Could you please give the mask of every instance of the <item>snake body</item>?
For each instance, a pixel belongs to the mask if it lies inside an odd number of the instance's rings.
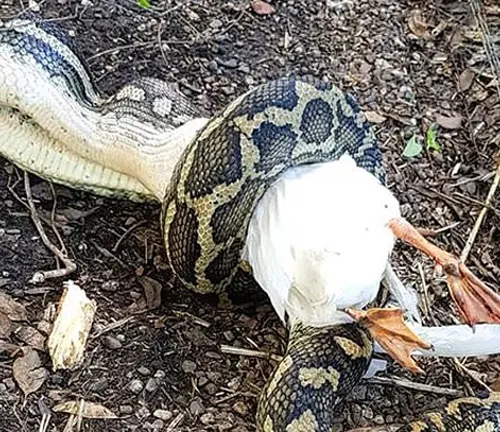
[[[173,270],[186,286],[198,292],[226,292],[236,285],[243,289],[253,282],[250,269],[241,259],[247,229],[253,209],[268,187],[288,169],[300,165],[337,159],[346,152],[383,183],[385,179],[381,155],[373,132],[353,98],[331,85],[319,81],[294,78],[283,78],[251,89],[210,120],[170,85],[152,78],[144,78],[129,84],[107,100],[99,95],[69,39],[59,28],[30,17],[23,17],[0,28],[0,154],[26,170],[57,182],[103,194],[138,199],[157,199],[163,201],[162,219],[167,256]],[[340,404],[364,374],[371,358],[373,342],[367,330],[360,324],[314,327],[291,322],[287,351],[262,391],[257,412],[257,430],[264,432],[331,431]],[[500,398],[494,395],[486,399],[471,398],[454,401],[438,413],[432,413],[403,427],[402,431],[486,432],[500,430]]]

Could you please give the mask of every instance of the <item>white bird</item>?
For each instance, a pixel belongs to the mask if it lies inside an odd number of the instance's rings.
[[[249,226],[244,257],[251,265],[254,277],[268,295],[275,310],[284,323],[297,320],[309,325],[322,326],[352,321],[342,310],[346,308],[363,308],[373,301],[379,290],[381,281],[385,280],[402,309],[409,312],[409,326],[415,334],[432,344],[432,349],[419,349],[416,354],[430,356],[474,356],[500,353],[500,324],[483,324],[475,327],[480,330],[475,332],[468,326],[423,327],[419,321],[416,295],[402,285],[390,266],[389,262],[396,238],[389,225],[390,220],[400,217],[399,203],[392,193],[370,173],[358,166],[350,156],[345,155],[336,161],[292,168],[269,188],[256,207]]]

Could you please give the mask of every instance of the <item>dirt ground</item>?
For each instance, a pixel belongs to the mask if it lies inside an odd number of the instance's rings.
[[[44,18],[58,20],[72,35],[100,90],[108,96],[137,76],[154,76],[178,84],[181,91],[212,113],[254,85],[293,72],[327,79],[354,95],[376,125],[389,174],[389,182],[408,220],[421,227],[442,230],[434,241],[460,255],[489,190],[495,170],[495,157],[500,147],[500,100],[476,24],[467,2],[370,0],[334,1],[287,0],[273,2],[276,12],[262,17],[251,10],[248,0],[209,0],[153,1],[151,10],[138,9],[134,0],[44,0],[35,2]],[[49,218],[55,207],[55,223],[78,270],[71,276],[99,305],[84,364],[74,372],[50,372],[41,388],[25,398],[13,379],[13,353],[0,348],[0,431],[62,431],[69,415],[50,411],[59,402],[81,399],[102,404],[119,417],[113,420],[83,420],[81,431],[253,431],[256,398],[275,363],[266,359],[223,354],[222,344],[282,354],[287,334],[268,304],[246,312],[217,308],[212,302],[178,287],[166,265],[160,234],[158,206],[106,199],[55,185],[56,202],[49,184],[31,175],[32,190],[40,214]],[[42,244],[25,206],[24,174],[0,159],[0,288],[26,308],[29,320],[18,325],[36,329],[48,304],[59,301],[63,280],[55,279],[38,286],[27,282],[37,270],[55,268],[55,258]],[[345,404],[335,430],[403,422],[423,411],[441,406],[452,396],[364,380]],[[407,380],[473,395],[487,385],[500,387],[500,358],[460,359],[463,369],[450,360],[420,360],[426,374],[415,377],[393,365],[381,376]],[[423,291],[422,273],[428,288],[432,317],[423,309],[428,324],[457,322],[444,281],[432,279],[432,263],[410,248],[398,245],[392,260],[403,281]],[[472,269],[489,285],[500,291],[500,203],[494,199],[467,261]],[[162,306],[147,312],[135,313],[130,309],[142,299],[145,283],[162,285]],[[484,2],[483,13],[493,45],[500,49],[500,9],[493,0]],[[2,0],[0,18],[7,21],[29,5],[27,0]],[[409,159],[402,154],[412,136],[424,142],[421,155]],[[434,124],[441,151],[427,149],[427,130]],[[6,341],[23,347],[22,331],[14,331]],[[49,356],[40,350],[41,365],[50,370]],[[45,429],[39,427],[43,417],[50,419]]]

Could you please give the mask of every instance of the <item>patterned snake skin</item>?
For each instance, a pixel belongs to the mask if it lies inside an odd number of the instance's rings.
[[[162,218],[167,255],[173,270],[185,285],[198,292],[223,292],[239,286],[241,292],[254,283],[247,264],[240,259],[252,210],[267,188],[286,170],[297,165],[337,159],[346,152],[381,181],[385,181],[380,152],[372,130],[355,101],[333,86],[319,81],[283,78],[255,88],[237,99],[190,138],[165,191]],[[182,96],[162,81],[145,78],[132,83],[107,101],[99,97],[85,68],[60,28],[28,18],[0,28],[0,153],[23,168],[60,183],[101,193],[130,197],[154,195],[137,178],[138,170],[147,169],[147,162],[173,145],[169,133],[202,114]],[[269,379],[260,397],[257,415],[257,430],[263,432],[331,432],[340,404],[366,372],[372,353],[372,340],[367,330],[355,323],[319,328],[292,323],[285,356]],[[403,427],[401,431],[485,432],[500,431],[500,397],[493,395],[486,399],[471,398],[454,401],[438,413],[431,413]]]

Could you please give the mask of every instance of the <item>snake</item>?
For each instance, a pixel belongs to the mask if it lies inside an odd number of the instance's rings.
[[[56,24],[26,13],[0,27],[0,155],[21,168],[51,181],[101,195],[138,201],[158,201],[162,203],[161,222],[168,262],[176,276],[188,288],[198,293],[244,294],[256,283],[243,256],[245,237],[253,210],[267,189],[286,171],[296,166],[335,160],[346,153],[384,184],[386,179],[381,152],[373,130],[354,98],[332,84],[312,78],[288,76],[252,88],[211,117],[194,104],[173,85],[157,78],[143,77],[127,83],[111,97],[103,97],[96,87],[85,63],[68,33]],[[343,402],[366,372],[373,353],[373,339],[361,322],[318,327],[290,322],[286,352],[268,379],[259,397],[256,416],[256,429],[260,432],[330,432]],[[484,397],[459,398],[402,426],[399,431],[487,432],[500,431],[500,395],[492,393]]]

